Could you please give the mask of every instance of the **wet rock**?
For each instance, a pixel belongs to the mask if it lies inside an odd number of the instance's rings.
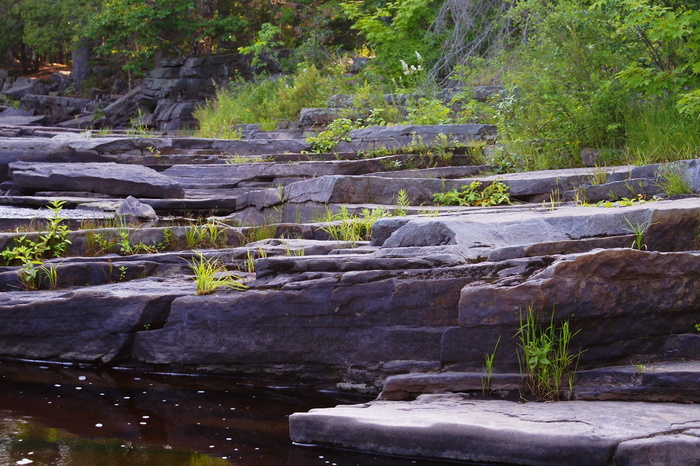
[[[179,280],[164,280],[160,279],[57,291],[12,292],[0,294],[0,314],[4,323],[0,328],[0,355],[7,357],[67,361],[110,363],[127,358],[134,333],[143,329],[144,324],[161,324],[168,320],[169,306],[175,297],[195,292]]]
[[[10,164],[11,177],[18,186],[23,189],[39,190],[84,191],[126,196],[132,195],[147,198],[182,198],[184,193],[181,187],[170,178],[147,167],[112,163],[75,163],[65,164],[22,162],[15,162]]]
[[[209,296],[187,297],[175,300],[167,323],[162,329],[137,336],[133,354],[138,361],[156,364],[217,367],[234,372],[266,372],[278,376],[289,373],[306,380],[340,380],[353,382],[353,375],[346,372],[348,364],[363,371],[363,383],[374,384],[381,375],[381,363],[394,360],[439,361],[441,338],[446,327],[455,325],[455,308],[460,288],[473,279],[467,274],[444,274],[429,270],[365,270],[324,272],[335,260],[305,256],[308,271],[291,278],[285,273],[251,284],[251,289],[244,292],[219,293]],[[256,268],[268,270],[273,259],[256,261]],[[286,265],[286,258],[278,258]]]

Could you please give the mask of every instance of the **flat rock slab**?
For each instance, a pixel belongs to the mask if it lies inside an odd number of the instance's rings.
[[[137,165],[128,165],[113,163],[48,163],[14,162],[10,164],[10,173],[15,183],[21,188],[37,190],[93,192],[113,195],[152,198],[184,198],[184,191],[178,183],[169,177],[149,168]]]
[[[386,248],[400,248],[434,246],[453,246],[467,257],[483,257],[496,261],[517,257],[578,252],[600,247],[629,247],[632,242],[629,236],[632,231],[630,225],[646,225],[644,242],[650,250],[672,251],[692,249],[694,238],[690,233],[700,218],[700,202],[696,197],[682,200],[653,202],[621,208],[566,206],[552,210],[542,209],[522,210],[512,209],[505,211],[473,209],[463,214],[448,217],[398,218],[381,218],[374,223],[372,244]],[[617,236],[620,240],[617,244],[613,241]]]
[[[392,402],[376,401],[364,404],[312,410],[307,413],[296,413],[290,416],[290,434],[292,441],[302,444],[317,444],[380,453],[439,459],[516,464],[551,465],[662,464],[666,465],[697,464],[700,457],[700,405],[656,404],[637,402],[596,402],[518,403],[506,401],[474,401],[455,394],[443,395],[424,395],[412,402]]]
[[[29,116],[24,116],[12,115],[10,116],[0,115],[0,126],[24,126],[35,125],[39,126],[43,124],[47,121],[47,117],[43,115]]]

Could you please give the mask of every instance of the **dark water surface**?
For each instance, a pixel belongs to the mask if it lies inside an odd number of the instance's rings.
[[[315,391],[286,388],[270,388],[241,383],[229,378],[156,374],[119,370],[105,370],[0,360],[0,465],[81,465],[119,466],[146,465],[161,466],[193,465],[364,465],[401,466],[417,464],[454,464],[355,453],[291,445],[288,435],[288,415],[299,411],[365,401],[359,398]]]

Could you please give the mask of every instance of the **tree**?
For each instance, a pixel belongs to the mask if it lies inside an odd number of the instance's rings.
[[[352,0],[342,2],[344,12],[354,21],[353,28],[361,32],[370,47],[374,50],[380,73],[385,77],[403,81],[407,70],[402,64],[416,59],[430,63],[436,58],[440,38],[430,34],[429,30],[441,2],[428,0],[396,0],[392,1]]]

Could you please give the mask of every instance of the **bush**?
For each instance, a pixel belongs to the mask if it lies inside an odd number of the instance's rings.
[[[622,142],[624,134],[624,114],[631,96],[616,79],[619,63],[623,61],[621,44],[616,40],[607,18],[598,10],[593,10],[576,2],[561,2],[545,12],[540,2],[525,2],[511,12],[524,28],[535,27],[527,43],[519,47],[507,57],[509,70],[503,75],[510,94],[500,103],[497,114],[500,132],[513,151],[518,152],[526,159],[525,165],[531,169],[547,169],[579,165],[578,152],[581,147],[618,147]]]

